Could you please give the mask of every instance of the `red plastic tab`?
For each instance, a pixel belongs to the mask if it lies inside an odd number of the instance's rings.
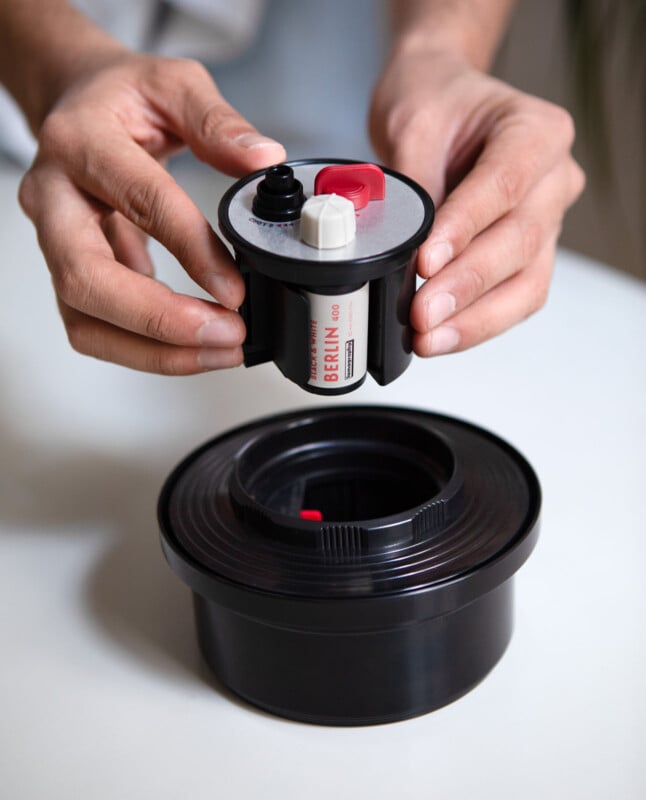
[[[313,509],[304,509],[300,511],[300,518],[304,520],[317,521],[322,521],[323,517],[321,511]]]
[[[355,210],[359,210],[367,205],[370,200],[383,200],[385,196],[385,177],[383,172],[378,166],[368,163],[352,164],[330,165],[320,170],[315,179],[315,194],[335,194],[345,197],[353,202]]]

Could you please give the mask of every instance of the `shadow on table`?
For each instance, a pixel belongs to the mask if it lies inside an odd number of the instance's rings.
[[[198,651],[194,629],[190,592],[171,572],[161,553],[156,520],[157,495],[170,465],[150,463],[136,458],[121,459],[108,452],[61,448],[21,439],[0,417],[0,448],[3,474],[0,483],[0,522],[3,528],[32,535],[52,536],[66,539],[70,537],[101,536],[108,544],[87,576],[81,601],[96,624],[130,656],[139,660],[145,669],[170,676],[174,680],[204,682],[229,699],[249,709],[247,704],[235,697],[207,672]]]

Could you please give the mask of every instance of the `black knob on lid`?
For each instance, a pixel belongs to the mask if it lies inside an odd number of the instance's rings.
[[[268,168],[265,173],[265,177],[258,185],[256,194],[253,201],[253,213],[262,219],[269,221],[282,222],[298,219],[305,199],[301,182],[295,179],[292,167],[282,164]]]

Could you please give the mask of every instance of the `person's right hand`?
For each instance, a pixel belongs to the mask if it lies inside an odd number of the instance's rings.
[[[243,301],[244,283],[227,250],[197,207],[160,164],[162,159],[186,144],[200,160],[229,175],[240,176],[284,160],[283,146],[262,136],[222,98],[206,70],[194,61],[148,57],[122,51],[113,60],[67,87],[39,130],[39,151],[19,190],[21,206],[35,224],[70,342],[77,351],[136,369],[167,374],[188,374],[241,364],[245,328],[236,310]],[[176,293],[154,279],[153,267],[144,242],[149,234],[173,253],[195,282],[215,298],[212,302]]]

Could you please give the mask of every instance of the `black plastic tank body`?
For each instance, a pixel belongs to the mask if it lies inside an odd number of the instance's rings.
[[[459,420],[413,409],[346,406],[285,414],[237,428],[204,445],[179,465],[166,482],[158,505],[163,548],[170,565],[194,592],[198,636],[204,657],[223,684],[253,704],[289,718],[324,724],[355,725],[388,722],[423,714],[455,700],[476,685],[500,659],[512,635],[513,576],[532,551],[538,532],[540,489],[532,468],[518,452],[494,435]]]

